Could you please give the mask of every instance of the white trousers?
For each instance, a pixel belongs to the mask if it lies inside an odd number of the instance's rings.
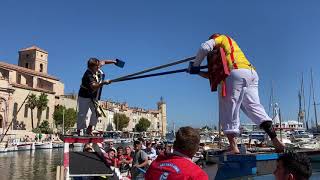
[[[259,99],[258,90],[258,83],[259,79],[258,75],[255,70],[243,69],[236,69],[231,71],[230,75],[226,79],[226,87],[227,95],[224,97],[221,96],[221,87],[219,94],[219,117],[224,134],[239,134],[240,122],[239,116],[240,114],[240,108],[255,124],[259,125],[265,121],[270,121],[271,119],[266,113],[264,108],[261,104]]]
[[[88,124],[93,126],[97,126],[96,125],[98,121],[98,116],[97,118],[95,107],[91,99],[89,98],[78,97],[78,107],[77,124],[77,129],[80,130],[86,128]]]

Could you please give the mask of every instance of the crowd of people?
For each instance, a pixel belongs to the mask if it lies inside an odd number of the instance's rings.
[[[158,141],[147,141],[142,138],[137,139],[139,140],[134,141],[133,146],[118,146],[116,149],[114,142],[111,141],[107,143],[105,147],[101,144],[98,144],[99,148],[99,151],[103,152],[106,163],[111,166],[121,169],[119,170],[124,173],[127,172],[129,177],[130,176],[136,179],[143,178],[145,173],[147,169],[151,163],[153,161],[160,155],[168,154],[173,152],[172,145],[170,144],[161,143]],[[84,145],[83,152],[95,152],[96,150],[93,144],[89,143]]]
[[[176,134],[176,139],[173,145],[160,143],[156,141],[152,142],[140,138],[133,143],[133,148],[130,146],[119,146],[116,149],[113,142],[109,142],[105,148],[100,143],[99,148],[103,152],[106,163],[110,166],[119,168],[121,172],[128,173],[127,176],[134,180],[151,179],[182,179],[205,180],[209,179],[209,178],[205,171],[195,164],[191,159],[199,149],[200,137],[198,131],[190,127],[181,127]],[[288,152],[281,155],[280,156],[277,162],[277,167],[275,167],[274,175],[276,179],[309,179],[312,173],[312,168],[309,158],[304,154]],[[85,144],[83,151],[88,152],[92,152],[97,151],[92,144]]]

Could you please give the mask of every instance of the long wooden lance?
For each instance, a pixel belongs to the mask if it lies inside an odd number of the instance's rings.
[[[171,74],[179,73],[183,72],[187,72],[188,69],[186,68],[182,69],[181,69],[169,71],[157,73],[149,74],[138,76],[129,77],[125,78],[117,78],[113,80],[110,80],[111,83],[125,81],[137,79],[146,78],[150,77],[166,75]],[[205,69],[208,67],[206,66],[201,66],[200,69]]]
[[[175,65],[190,61],[195,59],[195,56],[191,57],[189,57],[185,59],[180,60],[166,64],[150,68],[134,73],[123,76],[115,79],[111,80],[111,82],[117,82],[121,79],[124,79],[135,76],[149,72],[161,69]]]

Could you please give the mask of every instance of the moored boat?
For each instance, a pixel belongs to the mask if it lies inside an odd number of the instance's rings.
[[[52,149],[53,147],[52,142],[38,142],[36,143],[35,144],[35,148],[38,149]]]
[[[32,143],[19,143],[17,146],[17,150],[20,151],[27,150],[31,150],[32,148]]]
[[[52,142],[52,147],[55,148],[63,148],[64,147],[64,143],[62,142]]]

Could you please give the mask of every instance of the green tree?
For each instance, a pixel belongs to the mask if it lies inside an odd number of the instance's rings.
[[[137,122],[139,123],[135,125],[135,130],[139,132],[141,132],[148,131],[146,130],[150,127],[151,123],[148,119],[144,118],[140,118],[139,122]]]
[[[75,122],[76,124],[77,113],[75,109],[71,108],[66,109],[66,107],[64,106],[58,106],[60,105],[56,106],[53,114],[53,118],[56,126],[61,125],[62,127],[63,123],[63,110],[64,112],[64,128],[67,129],[74,126]]]
[[[37,112],[38,118],[37,127],[39,127],[41,120],[41,118],[43,110],[45,110],[47,108],[48,102],[49,101],[47,97],[48,95],[44,93],[40,93],[42,94],[38,97],[36,105],[38,110],[38,114]]]
[[[31,113],[31,121],[32,129],[34,129],[34,125],[33,121],[34,122],[33,120],[34,116],[33,111],[34,113],[33,109],[34,110],[36,106],[37,108],[37,98],[35,94],[30,94],[32,95],[29,95],[26,103],[28,107],[29,109],[30,107]]]
[[[129,123],[129,119],[125,114],[115,113],[113,119],[114,119],[113,121],[116,127],[116,130],[122,131],[122,129],[127,127]]]
[[[40,124],[39,128],[42,134],[43,133],[48,134],[52,133],[52,128],[51,130],[50,125],[48,121],[46,120],[44,121]]]

